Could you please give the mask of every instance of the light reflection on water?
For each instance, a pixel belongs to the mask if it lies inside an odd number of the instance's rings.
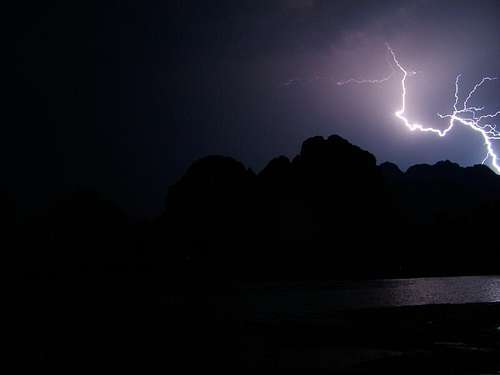
[[[337,310],[393,306],[403,306],[437,304],[454,304],[500,302],[500,276],[482,276],[478,277],[457,277],[401,279],[332,283],[327,286],[314,287],[310,286],[277,287],[273,288],[254,288],[242,291],[241,297],[247,307],[251,307],[257,317],[266,319],[276,315],[289,317],[321,314]]]

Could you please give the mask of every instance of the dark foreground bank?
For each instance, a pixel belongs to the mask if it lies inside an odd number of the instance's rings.
[[[191,374],[192,371],[216,371],[220,373],[440,373],[440,374],[494,373],[500,369],[500,305],[495,303],[328,310],[319,314],[289,318],[278,311],[269,319],[259,319],[255,312],[259,307],[251,304],[234,305],[235,298],[218,298],[198,288],[179,290],[173,286],[151,285],[151,281],[138,276],[126,285],[119,274],[105,277],[72,275],[63,284],[60,280],[24,280],[23,293],[17,297],[14,320],[23,365],[35,366],[40,369],[147,371],[151,369]],[[241,288],[227,288],[224,296],[246,299]]]

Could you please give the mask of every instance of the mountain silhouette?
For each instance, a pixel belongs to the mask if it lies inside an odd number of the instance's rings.
[[[31,218],[20,225],[16,220],[14,199],[6,193],[2,195],[2,225],[4,242],[10,245],[16,266],[12,270],[40,273],[70,273],[75,270],[134,269],[148,270],[161,279],[180,279],[195,284],[201,279],[210,281],[289,279],[331,279],[498,273],[498,215],[500,211],[500,177],[485,165],[463,167],[449,161],[411,166],[405,173],[389,162],[378,165],[373,155],[336,135],[328,137],[313,137],[304,141],[298,155],[292,158],[277,156],[257,174],[231,157],[213,155],[196,160],[181,178],[168,189],[164,212],[158,217],[134,225],[111,200],[91,190],[77,191],[54,200],[46,214]]]
[[[196,161],[179,181],[170,188],[164,217],[174,248],[181,248],[190,259],[197,259],[209,269],[217,267],[250,277],[276,275],[283,277],[325,277],[349,275],[364,277],[393,275],[399,272],[420,273],[498,271],[497,267],[484,261],[495,259],[498,244],[494,242],[495,218],[500,197],[500,177],[483,165],[464,168],[447,160],[431,165],[416,165],[403,172],[393,163],[377,164],[373,155],[336,135],[327,138],[313,137],[303,142],[300,153],[290,161],[285,155],[274,159],[257,175],[232,158],[211,156]],[[475,249],[475,256],[472,260],[456,249],[465,244]]]
[[[57,198],[45,214],[21,221],[15,216],[15,200],[7,193],[1,195],[3,242],[14,260],[5,263],[11,281],[19,336],[25,343],[24,356],[36,363],[109,363],[114,365],[131,357],[142,369],[145,362],[165,363],[165,352],[183,368],[193,359],[193,349],[203,367],[221,358],[237,358],[240,347],[233,343],[253,339],[255,326],[248,324],[248,334],[241,335],[242,324],[231,320],[231,314],[241,310],[250,316],[258,315],[259,305],[245,304],[246,293],[253,294],[252,288],[242,291],[241,285],[288,285],[298,282],[306,300],[310,294],[307,286],[318,280],[348,280],[499,273],[498,217],[500,210],[500,177],[484,166],[462,167],[449,161],[414,166],[403,172],[391,162],[378,165],[373,155],[337,136],[310,138],[303,143],[300,153],[291,159],[281,156],[274,158],[257,174],[232,157],[208,156],[194,162],[177,182],[169,188],[163,213],[158,217],[135,224],[110,200],[91,190],[80,190]],[[301,343],[317,339],[302,329]],[[297,308],[303,311],[302,300],[297,298]],[[365,322],[360,330],[378,323]],[[396,323],[394,332],[401,331]]]

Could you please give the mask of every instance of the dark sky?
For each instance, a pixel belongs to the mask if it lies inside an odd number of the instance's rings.
[[[16,2],[5,9],[9,34],[15,38],[15,72],[8,77],[7,101],[8,121],[3,125],[2,150],[4,184],[16,194],[20,207],[40,208],[54,195],[80,187],[97,189],[136,216],[154,215],[162,209],[167,187],[179,177],[193,160],[209,154],[223,154],[235,157],[258,172],[274,155],[294,156],[307,136],[338,134],[374,153],[378,161],[395,161],[403,170],[412,164],[450,159],[465,165],[480,163],[484,156],[481,138],[464,128],[445,139],[406,131],[392,115],[399,105],[399,88],[397,79],[380,86],[337,86],[334,82],[354,76],[360,78],[380,78],[389,72],[385,42],[389,42],[405,65],[417,72],[418,79],[412,81],[409,112],[415,119],[441,126],[434,113],[450,111],[455,75],[463,72],[464,85],[470,85],[484,74],[500,74],[500,1],[323,1],[319,0],[209,1],[165,1],[79,1]],[[478,103],[494,110],[499,106],[500,83],[493,83],[477,96]],[[290,79],[299,79],[297,84],[285,86]]]

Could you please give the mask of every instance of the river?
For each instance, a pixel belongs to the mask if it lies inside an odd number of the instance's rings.
[[[323,315],[329,312],[350,309],[354,309],[442,304],[459,304],[500,302],[500,276],[470,276],[466,277],[440,277],[401,279],[390,279],[363,281],[348,281],[314,284],[242,286],[234,298],[238,299],[238,304],[246,314],[252,314],[255,318],[264,320],[276,318],[283,319],[298,319]]]

